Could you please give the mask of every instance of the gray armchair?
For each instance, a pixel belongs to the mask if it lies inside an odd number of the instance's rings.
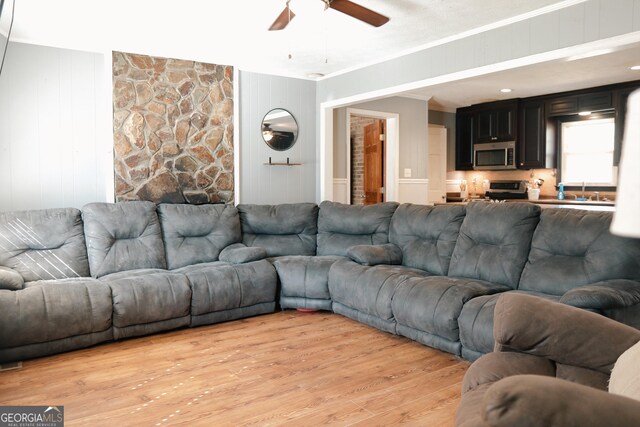
[[[496,304],[494,326],[495,350],[474,362],[466,374],[462,386],[462,400],[456,416],[455,425],[459,427],[492,426],[564,426],[640,426],[640,400],[609,393],[607,388],[612,368],[622,353],[640,341],[640,330],[609,319],[601,315],[529,295],[510,293],[501,296]]]

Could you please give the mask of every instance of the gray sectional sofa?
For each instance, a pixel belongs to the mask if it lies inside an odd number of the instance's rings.
[[[183,327],[209,324],[291,308],[328,310],[471,360],[493,350],[493,310],[497,297],[506,292],[531,294],[597,312],[640,329],[640,241],[613,236],[608,231],[611,213],[564,209],[543,209],[529,203],[426,206],[390,203],[354,207],[331,202],[272,205],[195,205],[125,202],[88,204],[84,208],[0,213],[0,363],[47,355],[105,342]]]

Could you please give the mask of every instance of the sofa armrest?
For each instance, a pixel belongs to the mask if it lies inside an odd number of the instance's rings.
[[[517,375],[500,380],[487,389],[483,399],[482,410],[482,419],[490,426],[564,427],[569,426],[598,426],[615,425],[621,427],[640,425],[640,401],[609,393],[590,387],[551,377],[532,375]]]
[[[11,290],[19,290],[24,288],[24,280],[20,273],[8,267],[0,266],[0,289]]]
[[[496,351],[516,351],[542,357],[564,364],[596,370],[608,375],[619,356],[630,347],[640,340],[640,330],[597,314],[574,307],[533,296],[515,293],[507,293],[499,297],[494,312],[494,335]]]
[[[263,259],[267,257],[267,253],[265,249],[261,247],[248,247],[241,243],[236,243],[226,247],[220,252],[219,257],[220,261],[228,262],[234,264],[240,264]]]
[[[373,245],[358,245],[349,247],[346,254],[350,258],[361,265],[370,266],[381,264],[392,265],[398,265],[402,263],[402,250],[394,244],[388,243],[389,244]]]
[[[640,282],[632,280],[620,280],[609,280],[579,287],[570,290],[562,296],[560,302],[566,304],[576,307],[587,309],[602,310],[624,308],[640,304]]]

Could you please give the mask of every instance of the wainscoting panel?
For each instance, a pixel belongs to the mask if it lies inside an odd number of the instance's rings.
[[[398,187],[399,193],[398,202],[401,203],[428,204],[428,189],[429,179],[398,179]]]
[[[333,178],[333,201],[346,204],[349,204],[348,195],[348,182],[346,178]]]

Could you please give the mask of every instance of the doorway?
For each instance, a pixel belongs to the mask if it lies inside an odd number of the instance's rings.
[[[399,114],[351,108],[346,108],[346,127],[348,147],[346,151],[347,157],[346,194],[343,203],[362,205],[386,201],[393,201],[397,200],[398,184],[397,174],[398,166]],[[365,150],[365,141],[368,137],[369,141]]]
[[[385,201],[384,189],[385,149],[384,145],[386,120],[352,114],[350,118],[350,164],[351,168],[350,179],[351,205],[366,205]]]

